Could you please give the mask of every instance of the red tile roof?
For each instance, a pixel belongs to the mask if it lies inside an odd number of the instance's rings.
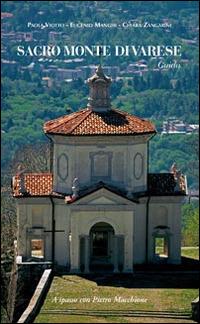
[[[148,133],[155,133],[156,131],[154,126],[151,122],[132,115],[128,113],[119,110],[113,109],[107,112],[98,112],[87,108],[77,112],[67,115],[61,117],[57,119],[49,121],[44,124],[44,132],[52,134],[73,135],[130,135]]]
[[[86,187],[80,190],[77,198],[73,198],[72,196],[65,196],[65,194],[60,194],[53,191],[53,175],[50,173],[29,173],[21,175],[16,175],[13,179],[12,186],[13,192],[13,196],[18,198],[21,197],[52,196],[60,198],[65,198],[68,203],[72,203],[74,201],[99,189],[100,188],[104,187],[122,196],[126,197],[127,192],[106,184],[102,182],[97,183],[92,186],[88,188]],[[187,190],[186,186],[185,177],[182,183],[180,183],[180,187],[176,189],[176,182],[173,175],[170,173],[163,173],[159,174],[148,174],[148,180],[149,184],[148,193],[152,195],[185,195]],[[21,191],[20,186],[22,189],[23,185],[25,190]],[[20,178],[22,179],[20,184]]]
[[[28,196],[49,196],[52,192],[53,179],[53,175],[50,173],[29,173],[21,175],[16,175],[13,179],[12,185],[13,191],[13,196],[15,197]],[[22,185],[22,183],[24,183],[25,193],[23,190],[23,194],[20,189]],[[20,185],[20,178],[22,179]]]
[[[157,196],[164,195],[175,195],[179,194],[186,195],[187,189],[186,179],[185,176],[181,176],[181,178],[179,184],[177,182],[173,174],[171,173],[149,173],[148,176],[148,189],[150,194],[153,195],[159,195]]]

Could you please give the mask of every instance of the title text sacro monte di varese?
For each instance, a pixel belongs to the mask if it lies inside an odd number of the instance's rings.
[[[160,57],[175,56],[181,56],[181,45],[145,45],[140,46],[128,45],[118,45],[114,46],[106,45],[90,45],[92,46],[84,45],[72,45],[70,46],[66,45],[62,47],[57,45],[40,45],[32,47],[19,45],[17,48],[17,56],[35,56],[42,57],[40,56],[58,57],[59,55],[66,56],[75,56],[79,57],[86,56],[112,56],[148,56]]]

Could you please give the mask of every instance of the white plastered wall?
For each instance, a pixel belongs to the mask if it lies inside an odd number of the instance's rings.
[[[145,262],[146,256],[146,202],[147,198],[142,198],[144,199],[140,199],[140,204],[136,204],[135,206],[134,223],[134,228],[133,247],[133,263],[136,264],[141,264]]]
[[[54,190],[60,192],[71,193],[72,182],[75,177],[78,177],[80,186],[90,186],[92,182],[91,172],[92,168],[91,163],[91,155],[96,153],[101,154],[108,154],[111,165],[110,179],[104,181],[110,183],[117,187],[136,192],[145,191],[147,183],[147,144],[148,136],[138,136],[122,137],[118,139],[116,145],[116,137],[102,137],[77,137],[53,136],[54,144],[54,166],[53,170],[54,176]],[[67,165],[68,171],[67,173],[65,166]],[[99,181],[104,180],[99,177]],[[59,163],[61,167],[59,169]]]
[[[169,254],[168,263],[180,264],[181,260],[181,203],[183,198],[178,196],[164,197],[158,196],[160,197],[152,197],[149,206],[149,224],[148,247],[148,262],[154,262],[154,238],[152,234],[155,230],[155,226],[166,226],[170,228],[167,230],[169,233]]]
[[[49,198],[22,198],[18,200],[17,209],[18,238],[17,241],[17,251],[18,255],[23,257],[23,259],[27,259],[31,257],[31,239],[44,239],[44,255],[45,261],[51,261],[52,253],[51,254],[52,249],[51,248],[52,236],[50,232],[47,232],[52,230],[52,207]],[[40,224],[38,224],[38,218],[41,219]],[[37,218],[37,220],[35,223],[35,218]]]
[[[64,203],[64,200],[55,199],[55,252],[55,260],[58,265],[66,266],[68,269],[70,266],[70,256],[69,246],[70,224],[70,210],[68,206]]]

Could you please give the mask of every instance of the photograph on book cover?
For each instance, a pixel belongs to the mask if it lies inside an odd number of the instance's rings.
[[[1,1],[1,19],[2,115],[1,130],[2,158],[1,162],[2,178],[1,254],[2,284],[1,317],[3,323],[193,323],[198,321],[199,312],[198,283],[199,253],[199,241],[198,122],[198,58],[199,6],[198,1]]]

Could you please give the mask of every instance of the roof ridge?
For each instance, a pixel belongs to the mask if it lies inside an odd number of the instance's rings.
[[[145,123],[148,125],[154,126],[153,127],[156,132],[156,129],[152,122],[149,120],[133,115],[127,112],[122,112],[129,116],[130,118],[133,117],[136,119],[137,119],[137,120],[140,124]],[[128,128],[132,131],[132,129],[131,125],[128,124]],[[117,108],[116,111],[118,111]]]
[[[118,113],[123,116],[128,116],[126,117],[131,118],[133,117],[140,123],[144,122],[148,122],[148,123],[152,124],[152,123],[139,117],[129,113],[125,111],[123,111],[119,109],[114,108],[113,111]],[[132,132],[133,130],[131,125],[130,124],[131,123],[128,123],[128,125],[127,125],[129,130]],[[129,122],[130,122],[130,120],[129,118]]]
[[[73,126],[72,128],[69,133],[69,134],[73,132],[82,122],[84,119],[88,119],[87,118],[92,112],[92,110],[91,110],[87,108],[85,109],[88,109],[88,110],[89,111],[85,110],[87,113],[87,114],[85,117],[84,115],[82,119],[81,117],[81,119],[75,126],[74,124],[74,128]]]
[[[46,121],[44,124],[44,125],[48,124],[52,124],[56,121],[58,121],[62,118],[65,118],[71,116],[72,116],[76,113],[78,112],[74,112],[68,115],[64,115],[64,117],[63,116],[63,115],[57,118],[50,120]]]
[[[75,129],[72,129],[71,133],[72,132],[85,120],[87,120],[87,119],[90,115],[94,113],[94,114],[98,112],[96,111],[92,111],[94,110],[90,109],[90,113],[86,115],[88,116],[85,117],[85,119],[82,119],[79,124],[75,125],[77,126],[73,128]],[[87,128],[87,125],[85,125],[82,130],[84,131],[85,128]]]
[[[45,122],[43,127],[44,131],[46,131],[46,127],[50,126],[50,128],[52,123],[53,125],[55,122],[59,122],[60,119],[61,121],[59,125],[60,126],[65,123],[69,121],[73,118],[75,117],[75,118],[79,116],[74,116],[78,113],[83,113],[87,110],[89,109],[87,108],[85,108],[79,111],[76,111],[71,114],[67,115],[64,115],[64,118],[63,115],[56,119],[55,119]],[[58,124],[54,125],[51,129],[51,131],[55,128],[59,126],[57,125]],[[50,123],[49,124],[49,125],[46,124]]]
[[[118,109],[114,108],[113,110],[122,114],[122,115],[125,114],[131,117],[138,118],[136,119],[151,123],[150,121],[145,119],[141,117],[139,117],[135,115],[125,111]]]
[[[129,118],[130,114],[126,113],[126,112],[119,109],[114,108],[111,110],[120,114],[120,115],[124,117],[128,115]],[[132,131],[132,129],[129,124],[129,122],[127,125],[129,130]]]
[[[114,186],[110,186],[110,185],[102,181],[96,183],[95,184],[88,187],[82,190],[82,191],[78,197],[74,200],[69,203],[77,202],[76,201],[81,199],[89,195],[102,189],[105,189],[110,192],[122,198],[129,200],[133,202],[138,203],[138,202],[135,198],[131,199],[126,196],[125,192],[124,192],[118,188]]]

